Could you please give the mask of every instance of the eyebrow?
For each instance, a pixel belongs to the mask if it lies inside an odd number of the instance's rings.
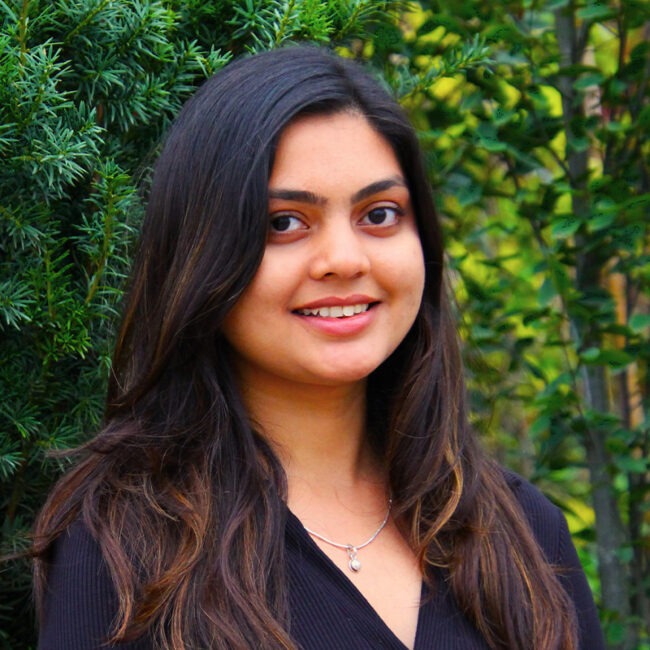
[[[394,176],[387,179],[374,182],[356,192],[352,197],[352,203],[355,203],[376,194],[396,186],[406,187],[406,184],[404,180],[401,176]]]
[[[312,192],[303,190],[279,189],[269,189],[269,198],[285,200],[317,205],[326,205],[327,199]],[[400,176],[394,176],[389,178],[376,181],[362,188],[353,194],[351,198],[351,203],[355,203],[381,192],[396,186],[403,187],[407,187],[405,180]]]

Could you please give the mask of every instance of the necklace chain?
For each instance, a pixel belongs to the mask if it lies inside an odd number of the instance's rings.
[[[347,544],[336,542],[318,533],[303,525],[304,529],[312,536],[334,547],[342,549],[347,551],[349,560],[348,565],[349,569],[355,573],[359,572],[362,566],[361,561],[357,558],[358,551],[372,543],[386,526],[390,516],[392,505],[392,498],[389,498],[387,511],[383,520],[377,529],[368,540],[359,545]]]

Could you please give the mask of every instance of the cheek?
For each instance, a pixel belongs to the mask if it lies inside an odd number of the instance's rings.
[[[420,305],[425,283],[425,267],[423,254],[419,239],[415,234],[402,249],[398,260],[393,259],[389,266],[395,286],[395,290],[403,293],[405,301],[417,311]]]
[[[276,256],[265,254],[261,264],[251,283],[242,296],[248,304],[255,307],[257,311],[261,309],[277,308],[286,305],[292,290],[292,278],[296,276],[289,260],[283,261]]]
[[[406,309],[409,313],[409,320],[411,325],[415,321],[421,305],[424,289],[425,280],[424,265],[420,264],[413,272],[409,286],[408,304]]]
[[[265,254],[261,264],[251,282],[225,319],[224,328],[226,338],[230,338],[228,333],[233,333],[233,339],[237,336],[237,330],[243,328],[247,330],[259,327],[263,328],[264,319],[277,312],[278,309],[284,309],[288,305],[291,292],[290,279],[293,275],[289,264],[278,261],[275,257]]]
[[[418,239],[411,252],[411,279],[414,288],[414,292],[421,298],[424,289],[425,279],[425,266],[423,253],[419,239]]]

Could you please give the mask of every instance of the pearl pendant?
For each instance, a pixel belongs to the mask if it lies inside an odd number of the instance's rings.
[[[362,566],[361,562],[357,557],[357,548],[351,545],[347,545],[346,549],[348,553],[349,559],[348,565],[350,570],[355,573],[359,572]]]
[[[349,559],[348,566],[351,572],[357,573],[362,569],[362,564],[357,555],[360,548],[364,548],[373,542],[385,527],[390,517],[392,502],[392,498],[389,498],[388,507],[385,518],[377,529],[369,539],[357,546],[350,544],[342,544],[331,540],[304,526],[306,532],[325,543],[346,551]]]

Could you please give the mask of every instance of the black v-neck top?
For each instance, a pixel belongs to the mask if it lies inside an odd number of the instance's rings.
[[[302,650],[405,650],[406,646],[397,638],[351,581],[317,546],[294,515],[289,511],[286,528],[286,552],[291,634]],[[147,638],[116,646],[106,646],[101,642],[106,638],[117,610],[116,595],[105,563],[98,546],[81,523],[75,523],[56,543],[48,579],[48,588],[38,646],[39,650],[92,650],[111,647],[121,650],[152,650],[153,642]],[[540,545],[551,563],[563,568],[562,581],[578,612],[581,650],[604,650],[604,643],[592,597],[562,514],[533,487],[515,475],[507,474],[509,483],[522,506]],[[423,585],[423,603],[420,608],[414,650],[488,650],[487,644],[458,608],[444,580],[440,580],[431,596]]]
[[[287,561],[301,572],[289,571],[290,610],[292,614],[292,635],[305,650],[330,650],[334,649],[365,650],[378,649],[405,650],[406,646],[401,642],[379,616],[362,594],[348,578],[313,541],[306,533],[299,520],[291,513],[287,525]],[[436,590],[436,597],[432,599],[425,585],[423,587],[415,643],[415,650],[434,648],[438,649],[487,650],[488,646],[455,606],[446,586],[442,580]]]

